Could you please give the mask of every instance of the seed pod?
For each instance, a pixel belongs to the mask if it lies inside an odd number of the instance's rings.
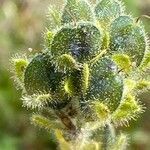
[[[51,53],[54,57],[55,59],[63,54],[69,54],[71,55],[80,62],[85,61],[83,60],[88,60],[92,58],[97,54],[100,49],[102,45],[102,34],[100,30],[90,23],[81,23],[76,27],[64,27],[59,31],[56,34],[52,42],[51,49]]]
[[[107,58],[103,58],[100,60],[92,67],[91,72],[91,81],[89,86],[89,90],[86,95],[85,100],[88,100],[92,102],[94,100],[96,100],[104,102],[105,105],[105,102],[110,110],[110,111],[114,111],[118,106],[120,103],[122,97],[123,89],[123,79],[117,73],[117,69],[116,65],[109,59]]]
[[[30,63],[26,69],[25,74],[24,82],[25,86],[25,88],[28,94],[34,94],[38,92],[53,92],[59,89],[59,86],[62,80],[63,76],[61,73],[57,72],[55,72],[55,67],[51,64],[49,56],[44,54],[40,54],[34,58],[33,59]]]
[[[62,24],[74,22],[77,22],[81,20],[86,21],[92,21],[93,23],[94,19],[94,15],[90,6],[87,1],[83,0],[67,0],[67,2],[64,8],[64,10],[62,16],[62,21],[61,19]]]
[[[115,21],[111,24],[110,33],[110,51],[112,52],[124,54],[129,55],[129,56],[131,59],[131,61],[136,63],[136,66],[139,66],[144,56],[144,55],[146,48],[146,41],[145,34],[143,26],[141,26],[138,24],[136,24],[132,18],[128,16],[121,16],[114,20]]]
[[[62,91],[62,86],[61,88],[62,81],[64,77],[64,74],[61,73],[56,71],[54,66],[51,64],[49,55],[45,54],[40,54],[34,58],[33,59],[29,64],[26,69],[25,73],[24,82],[25,88],[28,95],[31,95],[43,93],[52,93],[52,97],[51,98],[49,103],[48,101],[48,106],[52,107],[53,108],[60,108],[61,105],[63,107],[66,102],[68,99],[67,95],[65,95]]]
[[[123,14],[124,10],[124,9],[120,1],[116,0],[100,0],[102,1],[98,2],[95,8],[95,13],[98,20],[100,22],[103,27],[107,27],[112,21],[113,20],[122,14]]]

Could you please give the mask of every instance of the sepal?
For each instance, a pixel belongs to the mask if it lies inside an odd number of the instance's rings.
[[[112,120],[115,125],[128,125],[128,121],[132,120],[133,119],[135,120],[138,116],[139,114],[143,112],[144,108],[137,100],[136,102],[135,96],[129,95],[127,95],[123,100],[119,107],[117,109],[112,115]]]

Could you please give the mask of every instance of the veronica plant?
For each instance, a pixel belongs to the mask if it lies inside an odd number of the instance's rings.
[[[114,130],[119,126],[128,125],[130,120],[136,119],[143,111],[144,107],[138,99],[138,93],[149,88],[150,82],[143,78],[143,74],[150,64],[150,53],[148,45],[148,40],[142,23],[139,18],[134,18],[126,13],[125,9],[121,1],[115,0],[98,0],[93,4],[85,0],[67,0],[62,11],[56,9],[51,6],[48,12],[49,24],[44,34],[45,41],[43,50],[39,53],[35,55],[15,57],[11,61],[13,65],[13,71],[15,75],[15,80],[22,90],[22,95],[23,106],[33,110],[33,114],[31,118],[32,123],[41,128],[45,128],[48,132],[52,131],[58,141],[60,150],[121,150],[126,148],[127,144],[127,139],[126,135],[122,133],[117,135]]]

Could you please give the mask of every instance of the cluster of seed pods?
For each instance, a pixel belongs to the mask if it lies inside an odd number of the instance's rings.
[[[146,35],[142,23],[131,16],[126,14],[125,9],[120,1],[116,0],[97,0],[96,4],[89,3],[88,0],[67,0],[62,12],[59,15],[59,12],[51,11],[52,15],[57,23],[57,29],[52,28],[50,27],[48,32],[45,35],[45,50],[33,57],[24,67],[23,80],[24,92],[23,96],[24,104],[31,108],[52,109],[60,117],[59,112],[63,112],[70,118],[76,118],[77,120],[81,119],[81,113],[83,114],[82,119],[88,121],[97,120],[95,113],[96,108],[106,106],[110,113],[110,114],[116,111],[125,97],[125,81],[128,75],[140,67],[146,52],[148,48]],[[71,108],[76,113],[67,113],[67,109]],[[57,21],[56,19],[61,19]]]

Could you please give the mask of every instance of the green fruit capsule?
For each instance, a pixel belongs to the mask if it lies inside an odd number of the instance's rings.
[[[30,62],[25,71],[24,80],[24,84],[27,94],[31,95],[43,93],[48,93],[52,94],[52,98],[51,99],[49,103],[48,101],[48,106],[49,106],[55,109],[58,108],[58,109],[64,107],[67,103],[69,100],[70,99],[66,97],[68,96],[62,92],[62,82],[64,78],[64,74],[56,71],[55,67],[51,64],[50,56],[46,54],[39,54]]]
[[[92,24],[90,23],[81,23],[74,27],[64,27],[59,31],[56,33],[52,42],[51,49],[51,53],[54,58],[56,58],[64,54],[68,54],[73,56],[74,58],[80,62],[84,61],[85,60],[89,60],[95,56],[99,51],[102,45],[102,34],[100,30]]]
[[[90,9],[90,5],[86,2],[88,1],[82,0],[67,0],[67,2],[64,8],[64,11],[63,12],[61,21],[63,25],[64,24],[73,22],[75,23],[81,20],[84,21],[92,21],[93,23],[94,19],[94,15],[91,8]]]
[[[116,0],[100,0],[102,1],[98,2],[95,8],[95,13],[98,20],[100,22],[103,27],[107,27],[112,21],[113,20],[122,14],[123,14],[124,10],[124,9],[120,1]]]
[[[55,67],[51,64],[49,56],[45,54],[40,54],[34,58],[33,59],[27,67],[25,72],[25,76],[24,80],[25,88],[28,94],[34,94],[40,92],[46,92],[48,93],[52,91],[53,92],[59,89],[59,86],[63,78],[63,75],[60,73],[55,71]]]
[[[134,21],[131,17],[127,16],[121,16],[114,20],[115,21],[111,24],[110,33],[110,51],[113,52],[117,53],[124,54],[128,55],[131,59],[131,61],[136,63],[136,66],[139,66],[144,56],[144,55],[146,48],[146,39],[144,30],[143,26],[140,26],[140,24],[134,22]]]
[[[105,58],[100,59],[92,68],[91,71],[91,78],[89,86],[89,91],[88,91],[86,96],[84,99],[87,101],[92,102],[93,100],[97,100],[103,102],[104,102],[105,105],[106,103],[111,112],[112,111],[116,110],[116,109],[120,103],[121,99],[122,99],[123,89],[123,80],[120,75],[117,74],[117,68],[115,64],[109,59],[105,57]]]

